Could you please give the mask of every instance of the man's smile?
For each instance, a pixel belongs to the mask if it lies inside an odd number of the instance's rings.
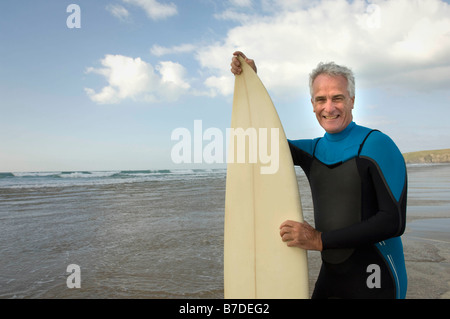
[[[323,116],[324,118],[330,120],[336,119],[340,116],[338,115],[334,116]]]

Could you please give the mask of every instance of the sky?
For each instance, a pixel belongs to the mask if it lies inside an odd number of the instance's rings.
[[[219,129],[225,135],[231,121],[234,78],[230,71],[231,54],[238,49],[257,62],[258,73],[274,102],[288,139],[315,138],[324,134],[312,111],[307,76],[319,63],[332,61],[352,68],[356,78],[356,95],[354,119],[357,124],[381,130],[392,138],[402,152],[450,148],[450,3],[442,0],[329,0],[306,1],[301,0],[71,0],[1,0],[0,9],[0,172],[99,170],[132,170],[216,167],[209,163],[176,164],[170,153],[178,141],[171,134],[181,128],[192,133],[192,141],[200,141],[200,149],[211,142],[194,134],[212,128]]]

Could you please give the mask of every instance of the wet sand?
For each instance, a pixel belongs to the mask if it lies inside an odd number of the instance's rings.
[[[408,286],[407,299],[450,299],[450,165],[445,165],[417,166],[408,167],[409,185],[407,220],[407,225],[403,239],[408,277]]]
[[[436,231],[428,229],[430,224],[441,226],[443,219],[422,219],[412,223],[414,228],[409,226],[402,238],[404,249],[408,278],[408,287],[406,299],[450,299],[450,244],[448,227],[442,238]],[[310,293],[312,294],[321,263],[320,257],[320,253],[308,251],[310,280]],[[450,226],[450,218],[448,218],[445,225]]]
[[[450,218],[444,219],[425,219],[413,221],[409,225],[403,241],[404,242],[405,256],[408,275],[408,288],[407,299],[450,299],[450,240],[449,236],[450,222]],[[446,231],[441,231],[438,229],[446,227]]]
[[[408,279],[407,299],[450,299],[450,164],[440,165],[408,165],[409,187],[408,194],[407,222],[405,232],[402,236]],[[308,253],[310,280],[310,293],[312,293],[321,266],[320,253],[309,251]],[[312,205],[308,196],[302,196],[303,206],[307,221],[313,224],[312,215]],[[304,194],[310,192],[303,183],[300,190]]]

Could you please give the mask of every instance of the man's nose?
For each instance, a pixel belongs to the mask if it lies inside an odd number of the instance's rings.
[[[324,107],[324,109],[327,113],[331,113],[336,109],[335,104],[331,99],[327,99],[327,101]]]

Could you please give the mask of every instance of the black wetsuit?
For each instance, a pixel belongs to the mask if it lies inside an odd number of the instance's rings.
[[[343,131],[336,134],[326,133],[324,137],[311,140],[289,141],[294,164],[302,167],[310,183],[312,194],[316,229],[322,232],[322,265],[312,298],[405,298],[407,282],[402,243],[400,237],[404,231],[406,214],[407,176],[405,163],[402,155],[392,140],[383,133],[359,126],[353,122]]]

